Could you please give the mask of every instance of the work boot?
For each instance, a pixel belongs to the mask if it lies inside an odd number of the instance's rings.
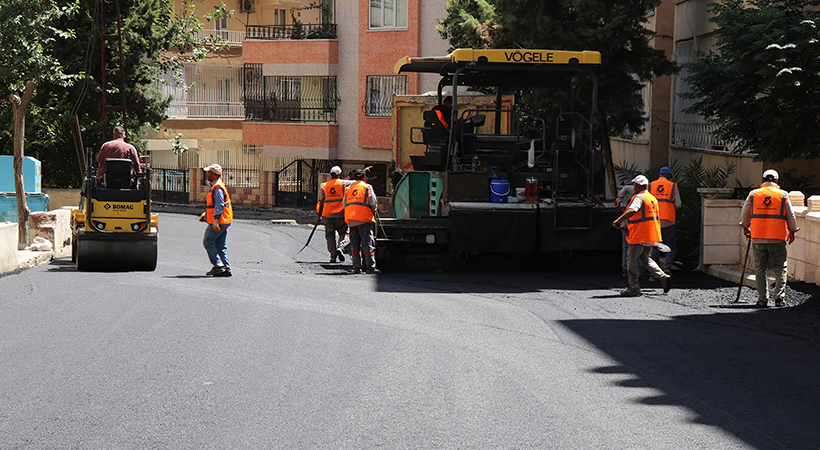
[[[660,280],[663,288],[663,293],[668,293],[670,290],[672,285],[672,281],[671,277],[668,276]]]
[[[216,277],[231,277],[232,275],[231,270],[229,269],[223,269],[222,271],[214,274],[213,276]]]
[[[761,299],[757,301],[756,306],[761,307],[767,307],[767,305],[768,301],[764,299]]]
[[[637,290],[627,289],[625,290],[620,292],[620,296],[625,297],[636,297],[641,295],[641,294],[640,290]]]
[[[357,267],[354,267],[353,272],[353,274],[358,274],[362,273],[362,272],[361,268]]]
[[[787,305],[784,299],[777,299],[775,302],[775,307],[786,307]]]
[[[337,262],[337,258],[335,254],[334,254],[330,256],[330,263],[335,263]]]
[[[213,276],[224,271],[225,270],[224,267],[220,266],[214,266],[210,271],[206,272],[205,276]]]
[[[373,268],[366,270],[366,274],[374,274],[379,273],[381,272],[377,269]]]
[[[345,260],[344,253],[340,250],[337,249],[336,252],[336,256],[337,256],[339,261],[342,262],[346,261]]]

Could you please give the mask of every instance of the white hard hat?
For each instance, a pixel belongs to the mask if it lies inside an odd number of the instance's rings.
[[[649,180],[643,175],[638,175],[631,181],[636,184],[645,186],[649,184]]]
[[[221,174],[222,172],[222,167],[218,164],[212,164],[202,168],[206,172],[212,172],[217,174]]]
[[[342,173],[342,169],[338,166],[334,166],[330,169],[330,173],[333,174],[340,174]]]
[[[780,178],[778,172],[772,169],[769,169],[763,172],[762,178],[771,181],[776,181]]]

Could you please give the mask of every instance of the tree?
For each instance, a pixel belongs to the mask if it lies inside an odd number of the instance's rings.
[[[26,203],[23,175],[23,165],[25,134],[25,113],[39,83],[49,82],[62,86],[70,85],[74,77],[66,75],[60,62],[52,55],[58,39],[71,37],[74,33],[68,29],[60,29],[60,20],[73,14],[77,7],[76,2],[64,2],[60,4],[52,0],[3,0],[0,9],[0,81],[4,94],[8,95],[13,113],[13,136],[15,187],[18,210],[18,243],[28,244],[28,219],[30,211]]]
[[[77,82],[70,86],[48,80],[39,83],[38,94],[32,100],[30,112],[33,119],[27,129],[29,146],[35,143],[42,160],[44,185],[64,187],[79,186],[81,177],[71,133],[72,113],[76,103],[84,146],[96,149],[112,136],[102,136],[101,85],[101,40],[99,0],[78,0],[76,14],[61,17],[59,23],[64,29],[73,29],[76,33],[58,39],[48,55],[60,64],[66,74],[74,74]],[[173,0],[120,0],[127,114],[129,139],[141,150],[145,145],[132,140],[145,130],[152,131],[165,119],[164,113],[170,100],[151,88],[158,72],[179,70],[183,64],[200,60],[227,47],[227,42],[218,36],[198,37],[205,21],[232,15],[223,3],[207,15],[197,9],[204,0],[183,0],[181,9],[175,12]],[[108,95],[117,94],[120,87],[109,81],[119,78],[118,64],[112,64],[113,45],[108,44]],[[105,0],[108,34],[116,33],[112,0]],[[0,129],[0,153],[11,153],[4,137],[11,132],[7,129]],[[123,122],[120,115],[109,114],[108,130]],[[0,109],[0,123],[10,123],[9,110]]]
[[[677,67],[665,55],[663,51],[655,49],[649,44],[655,33],[645,27],[647,15],[661,0],[641,0],[626,2],[611,0],[450,0],[447,5],[447,17],[441,22],[440,33],[455,48],[533,48],[600,51],[602,55],[602,64],[595,71],[599,81],[599,127],[603,135],[601,140],[609,169],[613,168],[608,136],[619,134],[625,129],[641,132],[644,126],[642,92],[643,84],[656,76],[673,74]],[[518,102],[533,111],[544,111],[545,99],[534,93],[522,97]],[[614,191],[614,177],[610,171],[610,189]],[[578,91],[578,99],[585,99],[583,91]]]
[[[787,158],[814,158],[820,156],[820,82],[820,13],[816,9],[820,4],[819,0],[728,0],[711,4],[712,20],[717,26],[717,46],[706,54],[700,52],[695,61],[687,66],[690,74],[686,79],[692,89],[686,97],[697,100],[686,112],[699,114],[718,126],[716,134],[723,140],[738,143],[736,151],[757,153],[757,160],[777,162]]]

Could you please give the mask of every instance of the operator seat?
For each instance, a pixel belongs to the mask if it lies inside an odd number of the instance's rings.
[[[104,175],[104,184],[106,189],[132,189],[132,181],[134,177],[132,161],[129,159],[121,159],[109,158],[105,160]]]

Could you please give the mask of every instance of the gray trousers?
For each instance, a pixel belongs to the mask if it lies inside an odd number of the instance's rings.
[[[788,275],[787,270],[787,260],[786,241],[770,244],[764,244],[752,243],[754,253],[755,265],[756,284],[759,301],[764,301],[768,302],[770,295],[768,283],[766,276],[767,267],[771,267],[775,280],[775,284],[773,296],[775,301],[781,301],[785,299],[785,289]]]
[[[663,243],[670,247],[671,251],[663,255],[656,247],[652,252],[652,259],[656,261],[662,267],[664,271],[671,274],[671,270],[673,265],[676,254],[676,233],[675,224],[661,228],[662,242]]]
[[[339,237],[339,242],[343,239],[348,229],[348,227],[343,216],[339,217],[323,217],[322,220],[325,226],[325,236],[327,245],[327,249],[331,256],[336,255],[337,246],[336,241],[336,233]]]
[[[369,270],[374,269],[375,264],[374,259],[375,248],[371,225],[368,223],[350,227],[351,252],[354,268],[362,268],[362,261],[364,261],[364,269]]]
[[[640,292],[639,279],[639,266],[642,265],[656,278],[660,280],[669,276],[650,258],[651,251],[654,247],[639,245],[641,244],[628,244],[628,252],[627,257],[629,290]]]

